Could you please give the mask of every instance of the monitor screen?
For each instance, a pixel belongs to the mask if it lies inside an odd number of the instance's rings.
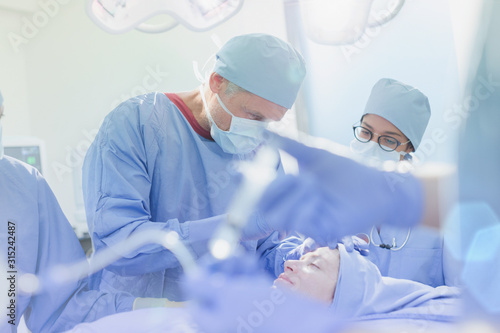
[[[28,145],[26,146],[5,146],[4,151],[5,155],[7,155],[22,161],[36,168],[41,173],[43,173],[42,167],[41,158],[40,146],[34,145]]]

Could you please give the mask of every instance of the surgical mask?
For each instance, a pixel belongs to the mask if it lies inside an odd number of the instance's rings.
[[[373,166],[381,166],[384,162],[389,161],[399,162],[401,156],[407,155],[408,153],[403,151],[399,152],[394,150],[389,152],[382,149],[376,141],[370,141],[366,143],[361,142],[355,139],[350,143],[350,148],[352,152],[358,155],[362,158],[362,162],[368,165]]]
[[[2,135],[2,126],[0,121],[0,159],[2,159],[4,154],[4,151]]]
[[[220,105],[231,117],[231,124],[228,131],[224,131],[219,128],[211,116],[202,86],[200,86],[200,92],[208,117],[212,124],[210,133],[212,137],[222,149],[225,152],[231,154],[243,154],[251,152],[257,148],[262,142],[262,132],[267,126],[267,122],[252,120],[235,116],[227,109],[217,94],[216,97]]]

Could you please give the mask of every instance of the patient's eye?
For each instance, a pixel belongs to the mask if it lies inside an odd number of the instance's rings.
[[[315,269],[320,269],[320,267],[313,263],[310,263],[309,266],[313,267]]]

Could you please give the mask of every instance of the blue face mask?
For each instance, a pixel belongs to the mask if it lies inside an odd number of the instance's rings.
[[[389,161],[399,162],[401,157],[401,156],[406,157],[407,153],[403,151],[399,152],[395,151],[387,152],[382,149],[377,142],[371,141],[364,143],[354,139],[350,144],[351,151],[361,157],[363,162],[364,163],[370,166],[378,167],[382,165],[384,162]]]
[[[200,92],[207,115],[212,124],[210,133],[212,137],[222,149],[225,152],[231,154],[244,154],[249,153],[256,149],[262,142],[262,133],[265,128],[267,128],[267,122],[258,121],[234,116],[226,107],[217,94],[216,97],[220,105],[231,117],[231,124],[228,131],[224,131],[219,128],[211,116],[202,87],[200,85]]]

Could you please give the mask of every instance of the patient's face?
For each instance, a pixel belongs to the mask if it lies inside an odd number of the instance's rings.
[[[303,255],[299,260],[290,260],[285,262],[285,270],[274,282],[274,286],[279,287],[288,288],[318,300],[329,304],[332,302],[335,289],[337,282],[339,270],[340,258],[338,249],[332,250],[325,247]]]

